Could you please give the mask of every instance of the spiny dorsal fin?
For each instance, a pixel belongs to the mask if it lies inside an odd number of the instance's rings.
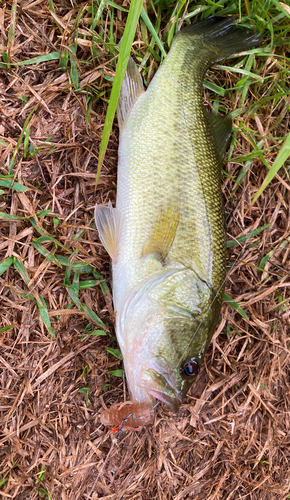
[[[223,160],[227,149],[230,142],[232,129],[232,121],[230,117],[226,116],[225,117],[218,115],[215,113],[210,113],[205,109],[205,114],[211,131],[212,131],[217,155],[221,168],[222,166]]]
[[[115,208],[113,208],[110,201],[108,206],[96,205],[95,210],[95,220],[96,226],[98,230],[100,239],[103,245],[111,257],[114,264],[117,262],[119,251],[122,227],[123,223],[122,216],[119,211]]]
[[[117,115],[120,131],[122,128],[125,120],[127,116],[140,94],[144,93],[144,88],[142,78],[134,61],[130,56],[129,58],[127,68],[118,101],[117,108]]]
[[[173,207],[167,207],[161,210],[159,213],[152,231],[151,237],[149,239],[145,244],[143,249],[142,256],[144,259],[150,255],[154,256],[159,262],[164,263],[172,245],[175,238],[176,232],[178,226],[179,220],[179,212],[176,208],[172,206]]]

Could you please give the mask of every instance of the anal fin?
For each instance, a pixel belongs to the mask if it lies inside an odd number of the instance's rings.
[[[96,205],[95,210],[95,221],[98,231],[100,239],[103,245],[109,254],[114,264],[117,262],[119,252],[121,235],[122,230],[123,220],[122,216],[119,211],[115,208],[113,208],[110,201],[108,206]]]

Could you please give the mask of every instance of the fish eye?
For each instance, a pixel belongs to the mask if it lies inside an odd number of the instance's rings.
[[[191,379],[197,376],[197,375],[199,371],[199,365],[196,359],[195,358],[191,358],[191,359],[185,362],[181,369],[182,376],[186,379]]]

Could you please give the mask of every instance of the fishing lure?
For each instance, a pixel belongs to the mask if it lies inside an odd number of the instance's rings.
[[[114,404],[108,409],[103,412],[100,417],[101,423],[106,426],[115,427],[113,431],[132,429],[138,431],[144,426],[153,424],[154,418],[154,410],[150,404],[146,403],[135,403],[131,401],[128,401]]]

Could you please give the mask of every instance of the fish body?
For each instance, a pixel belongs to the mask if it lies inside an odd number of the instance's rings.
[[[175,37],[170,51],[145,93],[136,67],[132,60],[129,62],[119,101],[118,113],[120,135],[116,208],[96,206],[96,222],[101,239],[112,257],[114,307],[116,311],[116,328],[118,341],[122,351],[129,390],[133,401],[154,404],[156,398],[165,402],[176,411],[190,386],[195,379],[216,326],[222,302],[225,277],[225,242],[221,187],[221,164],[231,133],[231,120],[210,114],[203,105],[203,79],[206,69],[213,63],[233,53],[251,47],[259,42],[259,37],[248,30],[240,30],[234,26],[232,18],[212,17],[181,30]]]

